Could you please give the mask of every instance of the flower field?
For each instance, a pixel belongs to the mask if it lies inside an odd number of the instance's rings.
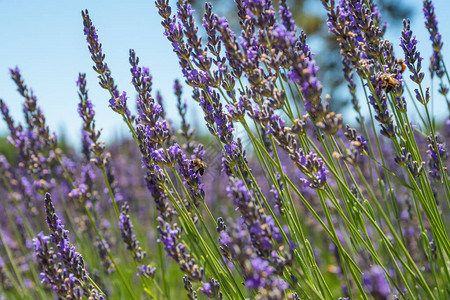
[[[385,37],[387,27],[374,0],[321,0],[321,8],[326,11],[329,35],[339,43],[346,96],[353,106],[340,114],[330,110],[333,98],[323,92],[319,69],[304,32],[296,26],[286,0],[234,0],[240,30],[233,30],[226,18],[216,14],[210,2],[204,5],[203,18],[198,22],[189,1],[156,0],[154,9],[158,11],[167,41],[173,48],[184,78],[174,81],[173,90],[180,122],[174,122],[161,94],[154,91],[151,68],[140,64],[137,51],[129,51],[130,74],[127,92],[119,90],[100,41],[103,28],[97,28],[87,9],[81,12],[80,22],[97,82],[87,82],[85,73],[74,74],[79,95],[78,114],[83,123],[76,147],[64,147],[46,121],[45,109],[16,66],[9,73],[23,99],[24,123],[16,122],[8,108],[7,100],[0,99],[0,110],[8,131],[8,142],[15,148],[13,158],[0,154],[0,299],[398,299],[450,299],[450,183],[446,145],[450,140],[450,103],[448,99],[450,79],[445,62],[445,53],[432,0],[418,1],[430,41],[420,41],[432,49],[432,58],[422,58],[410,19],[404,19],[400,37],[392,42]],[[104,99],[94,99],[109,103],[111,117],[117,117],[129,133],[128,139],[105,145],[88,87],[98,83],[104,90]],[[198,107],[195,123],[188,116],[188,107]],[[152,53],[138,53],[142,57]]]

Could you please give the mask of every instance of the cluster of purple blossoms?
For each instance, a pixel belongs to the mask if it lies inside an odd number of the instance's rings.
[[[158,217],[159,227],[158,225],[159,241],[163,244],[166,251],[167,255],[174,259],[180,266],[181,271],[187,274],[190,280],[202,282],[204,276],[204,272],[203,268],[197,265],[194,258],[191,257],[186,248],[183,244],[179,242],[181,231],[182,230],[175,225],[172,227],[160,217]]]
[[[198,207],[199,203],[204,201],[205,195],[201,178],[203,174],[205,166],[204,165],[200,158],[195,159],[189,159],[182,151],[178,144],[173,144],[175,145],[170,146],[168,150],[169,156],[171,160],[177,163],[177,169],[178,173],[182,176],[183,183],[187,189],[190,199],[195,207]],[[189,205],[187,205],[187,206],[189,210]]]
[[[109,68],[105,62],[105,55],[102,50],[102,46],[100,42],[97,34],[97,30],[92,23],[88,12],[87,10],[82,12],[83,21],[84,29],[84,34],[88,43],[88,48],[91,54],[91,57],[95,64],[94,69],[100,76],[100,85],[101,87],[112,91],[112,97],[119,97],[119,93],[110,72]]]
[[[244,229],[243,224],[234,224],[231,229],[227,229],[222,220],[218,220],[219,244],[225,257],[231,261],[238,263],[241,268],[247,289],[257,291],[256,299],[283,299],[285,292],[289,285],[286,281],[277,276],[283,273],[284,268],[278,270],[270,263],[274,260],[271,257],[265,258],[258,256],[251,244],[248,230]]]
[[[45,205],[47,218],[46,219],[49,228],[52,233],[50,236],[53,242],[57,245],[60,255],[69,271],[73,273],[77,279],[87,282],[88,274],[85,268],[85,264],[81,254],[75,251],[75,247],[70,243],[68,236],[68,232],[65,228],[58,216],[56,215],[52,200],[50,194],[47,193],[45,196]]]
[[[326,115],[327,109],[327,104],[322,102],[321,96],[322,92],[322,87],[317,77],[318,68],[312,59],[309,48],[305,43],[303,34],[297,37],[296,27],[292,20],[290,12],[285,3],[280,3],[280,14],[283,22],[279,24],[276,20],[271,1],[254,2],[250,1],[244,1],[242,10],[247,12],[241,23],[243,30],[240,38],[246,43],[241,43],[241,47],[246,50],[252,44],[252,52],[243,50],[244,57],[243,69],[251,85],[252,97],[262,110],[262,96],[266,96],[270,106],[275,109],[281,108],[284,102],[284,94],[275,87],[276,75],[281,72],[292,82],[299,86],[305,107],[311,117],[316,118]],[[270,69],[264,70],[261,62],[265,63]],[[271,101],[272,96],[274,101]]]
[[[237,208],[242,215],[243,223],[247,225],[251,240],[253,245],[257,251],[258,255],[265,257],[269,257],[274,250],[277,243],[281,243],[282,237],[278,227],[276,227],[275,223],[271,216],[263,215],[261,209],[255,200],[253,193],[247,189],[243,181],[239,179],[237,180],[231,177],[230,180],[230,184],[227,188],[228,193],[228,197],[232,199]]]
[[[161,163],[165,158],[160,151],[157,151],[167,140],[169,134],[167,122],[159,120],[163,111],[162,106],[151,97],[152,79],[148,68],[143,68],[139,67],[139,59],[133,50],[130,50],[130,62],[131,66],[132,82],[138,94],[138,114],[136,132],[142,159],[142,166],[146,168],[146,178],[147,186],[151,193],[156,204],[158,214],[163,220],[170,221],[176,212],[167,201],[168,196],[164,188],[165,176],[161,167]],[[154,161],[155,157],[160,163]],[[160,129],[155,130],[156,126]],[[160,157],[156,156],[161,153]]]
[[[143,68],[139,67],[139,59],[133,50],[130,50],[130,62],[131,68],[130,70],[133,78],[132,82],[138,95],[138,113],[137,126],[136,130],[140,145],[142,156],[143,154],[143,163],[147,168],[151,166],[152,162],[152,152],[169,142],[170,128],[168,121],[162,118],[163,108],[151,95],[151,89],[152,85],[150,73],[148,68]]]
[[[410,21],[411,20],[407,19],[403,21],[403,28],[400,47],[401,46],[404,52],[405,56],[405,63],[408,68],[412,74],[410,77],[412,81],[420,85],[425,75],[421,70],[421,63],[423,59],[420,55],[420,53],[417,49],[416,46],[418,42],[415,37],[410,27]]]
[[[151,96],[152,86],[152,77],[149,68],[143,67],[142,69],[139,65],[139,59],[136,55],[135,51],[131,49],[130,52],[130,56],[129,60],[131,67],[130,71],[132,76],[132,83],[136,90],[138,94],[138,110],[139,122],[144,125],[150,125],[154,126],[163,112],[163,108],[159,103],[154,101],[153,97]]]
[[[350,143],[350,146],[344,149],[344,154],[333,153],[333,156],[339,159],[342,159],[351,164],[355,164],[359,155],[365,155],[369,153],[368,145],[368,141],[361,135],[357,135],[356,129],[351,127],[347,123],[345,130],[344,135]]]
[[[49,247],[49,242],[50,238],[41,232],[37,237],[33,239],[33,244],[34,242],[36,256],[42,270],[40,276],[43,283],[50,286],[52,291],[57,293],[60,297],[78,299],[83,296],[83,292],[79,283],[75,276],[66,269],[59,261],[58,254],[53,249]]]
[[[28,89],[20,73],[20,71],[17,67],[10,70],[11,77],[16,84],[19,92],[24,99],[23,110],[25,117],[26,129],[21,124],[15,125],[9,113],[9,109],[4,102],[0,99],[0,106],[2,115],[10,130],[9,142],[18,149],[20,161],[20,166],[27,170],[34,180],[33,186],[42,194],[49,190],[54,184],[51,177],[51,169],[54,164],[56,153],[57,138],[55,134],[50,132],[49,128],[46,124],[46,120],[44,115],[37,103],[37,99],[32,90]]]
[[[412,157],[411,153],[407,151],[405,147],[402,147],[399,154],[398,153],[394,159],[394,160],[397,164],[403,167],[408,167],[409,170],[413,176],[414,177],[419,177],[422,173],[425,162],[420,163],[416,161],[413,160]]]
[[[23,105],[23,111],[25,115],[25,119],[28,126],[28,130],[33,130],[37,142],[39,147],[47,147],[50,149],[56,149],[57,139],[55,134],[50,132],[49,128],[46,124],[46,120],[44,115],[40,108],[37,104],[37,98],[34,94],[33,90],[28,88],[25,84],[20,72],[17,66],[15,69],[10,69],[10,74],[12,79],[15,83],[18,91],[23,98],[25,98],[25,101]]]
[[[425,25],[430,35],[430,40],[432,41],[433,53],[430,60],[430,72],[433,77],[435,73],[440,79],[444,74],[441,55],[440,51],[443,45],[441,34],[439,33],[437,25],[438,25],[437,19],[435,13],[434,3],[430,0],[423,0],[423,11],[425,19]]]
[[[155,275],[156,269],[150,265],[141,265],[143,266],[138,266],[138,271],[137,275],[147,277],[145,278],[153,279]]]
[[[142,158],[143,165],[147,170],[147,184],[157,204],[159,217],[169,222],[175,212],[167,201],[168,196],[165,189],[166,179],[163,168],[167,167],[176,169],[182,177],[183,181],[188,193],[189,200],[182,203],[190,212],[193,206],[197,207],[199,203],[204,197],[200,175],[193,163],[193,160],[187,158],[178,144],[174,142],[172,137],[173,133],[168,121],[163,118],[163,110],[161,105],[154,100],[150,93],[152,84],[150,75],[148,69],[139,67],[139,59],[133,50],[130,50],[130,57],[131,71],[133,78],[132,82],[138,94],[138,102],[137,135]],[[191,214],[192,217],[195,221],[196,216]],[[181,94],[178,88],[175,92]],[[168,222],[166,225],[171,226]]]
[[[187,275],[184,275],[183,280],[184,284],[184,288],[187,292],[187,296],[189,300],[196,300],[198,299],[196,290],[195,292],[191,281]]]
[[[267,125],[267,132],[275,137],[282,149],[286,152],[302,173],[308,176],[302,180],[305,186],[315,189],[323,189],[327,182],[326,177],[328,171],[323,161],[316,153],[310,152],[309,154],[305,154],[298,144],[294,134],[292,132],[299,133],[304,130],[300,120],[296,122],[297,126],[290,128],[285,127],[285,124],[279,115],[274,114],[269,117],[270,122]]]
[[[405,63],[408,68],[412,74],[410,77],[412,81],[416,83],[420,86],[424,77],[424,73],[421,70],[421,63],[423,59],[420,54],[416,47],[417,43],[418,43],[410,28],[410,20],[403,20],[403,28],[400,47],[401,46],[404,52],[405,56]],[[427,87],[424,95],[417,89],[414,90],[417,100],[425,106],[430,100],[429,87]],[[396,96],[397,104],[397,108],[401,111],[406,112],[406,103],[404,97],[400,97]]]
[[[219,94],[210,88],[206,88],[208,89],[200,91],[198,89],[194,90],[194,94],[193,96],[200,104],[205,114],[204,120],[205,119],[207,127],[212,135],[218,137],[224,148],[223,156],[230,162],[238,162],[243,155],[239,140],[236,142],[233,134],[234,128],[233,124],[223,110],[223,106],[220,100]]]
[[[142,262],[142,261],[146,255],[146,251],[142,251],[142,249],[139,242],[136,237],[133,229],[133,225],[128,214],[129,208],[128,203],[125,203],[122,207],[119,219],[119,226],[121,233],[124,244],[125,243],[126,247],[133,255],[134,260],[138,262]]]
[[[244,56],[240,50],[236,35],[231,29],[225,17],[220,17],[216,17],[204,20],[210,21],[207,25],[212,25],[211,27],[215,28],[214,33],[219,32],[221,35],[220,40],[225,47],[226,59],[228,64],[230,68],[231,73],[235,78],[240,79],[242,75],[242,63],[244,59]],[[225,64],[226,61],[223,58],[218,64],[219,70],[225,73],[228,69]],[[230,78],[224,77],[229,87],[234,86],[234,80],[227,80]]]
[[[76,251],[68,236],[68,232],[56,213],[50,194],[45,195],[46,222],[51,232],[50,237],[46,236],[41,232],[33,241],[35,248],[35,252],[42,270],[41,277],[43,281],[51,286],[53,291],[66,297],[77,295],[76,299],[80,298],[83,294],[91,295],[95,295],[96,299],[103,299],[99,291],[94,287],[89,285],[89,275],[86,269],[85,263],[80,253]],[[57,247],[57,252],[48,246],[50,239]]]
[[[82,182],[86,183],[89,190],[92,190],[93,181],[95,176],[91,167],[88,163],[89,161],[93,160],[96,166],[101,168],[105,163],[105,154],[104,143],[98,139],[100,139],[101,130],[97,130],[95,126],[95,113],[92,102],[89,99],[86,84],[86,74],[80,72],[76,84],[78,88],[78,94],[80,101],[78,105],[78,113],[83,122],[82,131],[82,138],[81,142],[82,146],[82,151],[86,164],[83,168],[82,173]],[[90,195],[91,201],[94,203],[93,195]],[[94,157],[90,157],[92,152]]]
[[[368,58],[368,56],[376,56],[383,55],[383,45],[381,41],[386,28],[381,23],[381,17],[377,6],[371,1],[341,1],[335,6],[334,0],[329,1],[321,1],[328,12],[328,25],[329,31],[333,33],[337,36],[344,56],[353,62],[356,62],[363,58]]]
[[[445,163],[448,157],[448,154],[445,143],[442,143],[441,138],[438,136],[435,137],[436,145],[432,137],[428,137],[428,148],[427,152],[429,156],[429,173],[431,177],[437,182],[441,182],[442,175],[447,176],[446,174],[448,173]],[[440,166],[442,161],[443,166],[444,167]]]
[[[122,92],[120,95],[120,96],[114,98],[114,97],[109,100],[110,108],[111,106],[112,110],[122,115],[126,112],[127,106],[127,100],[128,98],[126,92]]]
[[[220,293],[220,285],[218,281],[213,278],[212,278],[208,281],[210,282],[205,282],[202,287],[201,290],[207,297],[212,298],[219,299],[219,300],[223,299],[223,295],[221,291]]]
[[[316,189],[321,189],[325,186],[326,182],[326,176],[328,172],[325,166],[324,161],[315,153],[311,152],[305,155],[301,155],[299,159],[296,163],[299,168],[301,169],[304,174],[309,174],[310,176],[306,178],[302,178],[301,180],[304,184],[305,187],[310,187]]]
[[[88,43],[88,48],[91,54],[91,58],[95,64],[93,68],[99,75],[100,82],[99,83],[101,87],[109,91],[112,98],[109,100],[110,106],[114,111],[126,117],[130,121],[134,120],[126,104],[127,97],[125,92],[120,93],[111,75],[111,71],[105,61],[105,55],[102,51],[102,45],[99,41],[96,28],[94,26],[87,10],[81,12],[82,13],[84,29],[84,34]]]
[[[386,26],[381,24],[380,14],[376,5],[371,1],[341,1],[335,6],[334,1],[321,1],[328,12],[328,23],[329,31],[335,34],[346,62],[350,62],[360,77],[367,80],[367,86],[370,87],[371,94],[369,100],[375,112],[375,119],[382,124],[381,134],[389,138],[394,138],[396,134],[396,126],[391,114],[388,109],[389,100],[387,94],[391,93],[396,97],[400,97],[402,92],[402,87],[401,64],[394,58],[392,44],[383,38]],[[380,65],[380,61],[383,61],[383,65]]]

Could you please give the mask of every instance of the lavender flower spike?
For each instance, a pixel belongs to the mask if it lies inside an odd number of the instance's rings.
[[[110,90],[113,97],[119,97],[119,93],[113,79],[110,74],[111,73],[107,65],[104,61],[105,59],[105,55],[102,51],[102,45],[99,41],[96,28],[94,26],[90,18],[89,14],[87,10],[81,12],[82,13],[84,29],[84,34],[88,43],[88,48],[91,54],[91,58],[95,64],[93,68],[100,76],[100,85],[102,88]]]
[[[437,23],[438,25],[437,19],[435,13],[434,3],[430,0],[423,0],[423,11],[425,19],[425,24],[428,31],[430,35],[430,39],[432,42],[433,49],[433,53],[431,57],[430,66],[430,70],[432,77],[435,73],[440,79],[444,74],[440,53],[440,51],[443,45],[441,35],[438,30]]]
[[[47,218],[46,219],[49,228],[52,232],[51,237],[52,241],[58,246],[59,252],[65,263],[67,268],[80,280],[87,281],[88,277],[88,274],[85,268],[85,263],[80,253],[76,252],[74,246],[70,242],[68,236],[68,232],[65,228],[58,216],[56,215],[54,206],[50,194],[46,192],[45,199],[45,205]]]
[[[79,282],[75,278],[75,276],[71,273],[58,262],[58,255],[49,245],[50,237],[43,234],[43,232],[40,232],[37,237],[33,239],[33,245],[34,243],[36,257],[42,271],[40,274],[41,282],[50,285],[52,291],[56,293],[59,297],[69,299],[80,299],[83,294]]]
[[[52,234],[48,237],[44,236],[41,232],[33,241],[35,248],[35,252],[37,256],[43,272],[41,276],[44,282],[51,284],[54,291],[66,293],[81,293],[80,287],[84,294],[95,295],[94,299],[103,299],[98,290],[90,284],[89,275],[86,269],[84,260],[71,243],[68,237],[68,232],[55,212],[55,208],[50,194],[46,192],[45,196],[46,222]],[[53,249],[48,247],[50,239],[59,248],[56,253]],[[81,295],[74,298],[79,299]]]
[[[201,289],[202,292],[209,298],[222,299],[223,297],[222,292],[220,292],[220,285],[218,281],[213,278],[212,277],[209,281],[209,282],[204,283],[202,288]]]
[[[401,46],[404,52],[405,56],[405,63],[409,70],[413,73],[410,77],[413,82],[420,84],[424,78],[424,74],[421,70],[421,63],[423,59],[420,57],[420,53],[417,49],[416,46],[418,42],[412,32],[410,25],[410,21],[410,19],[403,20],[403,28],[400,47]]]
[[[133,225],[128,214],[129,207],[127,202],[122,207],[120,215],[120,220],[119,225],[124,243],[126,244],[128,250],[132,252],[134,259],[138,262],[142,262],[142,261],[146,255],[146,252],[142,250],[137,239],[133,230]]]
[[[137,275],[138,275],[151,279],[153,279],[155,274],[156,269],[150,265],[143,265],[137,267],[139,271],[138,271]]]

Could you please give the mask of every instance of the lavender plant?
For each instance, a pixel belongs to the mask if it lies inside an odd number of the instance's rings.
[[[80,73],[76,82],[79,98],[78,113],[83,122],[80,138],[81,151],[62,151],[32,90],[27,87],[17,66],[10,74],[24,100],[25,125],[18,124],[12,117],[5,102],[0,100],[1,113],[10,131],[9,142],[17,148],[17,161],[10,163],[0,155],[0,197],[2,202],[0,240],[0,289],[5,298],[46,299],[53,296],[63,299],[175,299],[179,297],[194,299],[448,299],[450,291],[449,245],[450,187],[446,145],[450,136],[450,118],[443,120],[432,114],[431,103],[449,102],[447,98],[449,80],[433,2],[423,0],[423,11],[433,50],[428,75],[422,69],[422,60],[409,18],[404,20],[397,54],[392,41],[385,39],[386,27],[374,1],[346,1],[322,0],[331,36],[335,37],[341,49],[343,73],[357,117],[356,121],[328,109],[334,99],[324,94],[318,68],[305,35],[296,25],[285,0],[276,8],[271,0],[235,0],[241,32],[233,32],[226,18],[214,14],[212,5],[206,2],[203,20],[198,26],[188,0],[179,0],[173,8],[167,0],[155,0],[165,35],[173,47],[191,96],[184,102],[181,81],[173,83],[179,122],[170,119],[160,92],[154,93],[150,68],[141,66],[138,55],[131,49],[129,58],[132,87],[136,93],[137,112],[133,115],[127,91],[120,92],[113,78],[96,29],[87,9],[82,14],[84,33],[98,79],[112,111],[119,115],[130,132],[130,139],[107,145],[101,140],[101,131],[96,127],[94,106],[89,97],[85,73]],[[198,105],[207,130],[191,126],[187,106]],[[436,76],[440,82],[437,94],[423,84]],[[216,163],[222,167],[218,173],[212,166]]]

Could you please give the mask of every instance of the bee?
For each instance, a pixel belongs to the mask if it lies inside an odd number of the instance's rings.
[[[405,71],[406,67],[405,60],[400,58],[396,60],[396,61],[398,65],[397,68],[398,66],[398,70],[401,74],[402,73]]]
[[[395,74],[381,74],[380,77],[379,77],[382,82],[382,88],[386,91],[384,92],[389,93],[394,88],[398,87],[400,83],[399,82],[395,77]]]
[[[203,176],[205,168],[207,167],[207,164],[200,159],[196,158],[192,160],[191,161],[191,162],[194,167],[194,172],[197,174],[201,173],[199,174],[202,176]]]

